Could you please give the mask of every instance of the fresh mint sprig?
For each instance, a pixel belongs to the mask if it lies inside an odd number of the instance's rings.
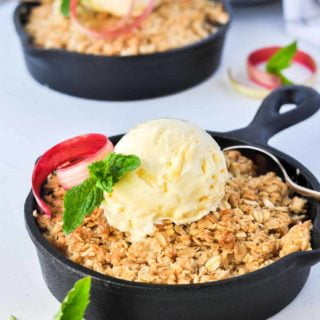
[[[273,55],[271,57],[267,62],[266,67],[267,72],[268,72],[277,76],[280,78],[283,85],[288,85],[295,84],[285,76],[284,75],[282,71],[290,67],[292,64],[293,59],[297,51],[297,42],[295,41],[287,46],[280,49]]]
[[[74,284],[73,288],[69,291],[64,299],[58,312],[55,316],[53,320],[83,320],[85,312],[90,301],[91,277],[86,277],[79,280]]]
[[[64,199],[63,228],[64,233],[68,234],[75,230],[83,222],[84,218],[102,203],[103,197],[103,191],[110,193],[113,191],[113,186],[128,172],[137,169],[140,165],[140,159],[134,155],[126,155],[114,153],[109,153],[104,160],[95,162],[89,165],[89,178],[79,185],[72,188],[66,192]]]
[[[113,185],[117,183],[121,178],[125,174],[130,171],[137,169],[140,165],[140,160],[137,156],[133,155],[125,155],[113,153],[109,153],[105,160],[92,163],[89,167],[90,176],[97,181],[97,186],[104,191],[111,193],[113,189]]]
[[[63,16],[68,17],[70,13],[70,0],[63,0],[61,1],[60,10]]]
[[[63,231],[68,234],[75,230],[83,221],[86,215],[90,214],[94,209],[100,205],[103,199],[103,191],[99,188],[97,188],[95,179],[89,178],[79,185],[72,188],[66,192],[64,199],[63,227]]]

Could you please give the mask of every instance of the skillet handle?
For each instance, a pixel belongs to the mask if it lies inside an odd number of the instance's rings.
[[[301,86],[284,86],[274,91],[265,98],[252,122],[245,128],[226,133],[226,134],[236,138],[245,140],[262,145],[267,145],[270,138],[280,131],[298,123],[310,117],[320,109],[320,95],[312,88]],[[280,114],[280,109],[285,104],[295,104],[296,108]]]

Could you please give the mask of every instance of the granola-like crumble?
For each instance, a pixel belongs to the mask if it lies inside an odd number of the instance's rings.
[[[45,187],[46,199],[54,213],[52,218],[39,214],[36,219],[47,240],[65,254],[69,259],[88,268],[107,275],[134,281],[167,284],[181,284],[198,283],[219,280],[251,272],[276,261],[286,255],[296,251],[311,250],[310,237],[311,221],[306,218],[305,199],[298,197],[291,197],[287,185],[272,172],[260,176],[256,176],[253,162],[236,151],[230,151],[226,155],[230,178],[226,186],[226,194],[217,211],[210,213],[200,220],[188,225],[175,225],[168,220],[157,226],[155,233],[139,243],[130,243],[127,235],[109,226],[101,209],[95,210],[93,214],[86,218],[83,225],[66,237],[62,231],[62,208],[64,191],[55,175],[50,177]]]
[[[82,33],[72,22],[69,17],[64,17],[60,11],[60,0],[42,0],[40,5],[32,9],[26,28],[27,32],[32,36],[34,44],[45,49],[62,49],[80,53],[113,56],[124,56],[155,53],[185,46],[198,41],[217,31],[220,25],[227,23],[229,16],[225,11],[221,3],[209,0],[161,0],[160,4],[148,18],[144,21],[142,25],[131,33],[107,40],[95,38]],[[97,29],[119,23],[119,19],[106,13],[99,13],[80,10],[81,21],[92,28]]]

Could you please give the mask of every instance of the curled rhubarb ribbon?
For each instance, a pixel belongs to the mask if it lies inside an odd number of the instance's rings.
[[[240,93],[246,96],[253,98],[259,99],[263,99],[272,91],[264,88],[260,88],[248,85],[238,80],[237,79],[233,74],[231,70],[229,68],[228,72],[228,76],[231,84],[234,89]]]
[[[250,79],[257,84],[267,89],[273,90],[274,89],[281,86],[282,84],[280,77],[259,69],[258,66],[262,63],[267,62],[277,51],[281,49],[278,45],[273,47],[268,47],[256,50],[249,54],[247,61],[247,68]],[[314,76],[317,70],[317,66],[315,61],[310,55],[303,51],[298,50],[293,58],[293,62],[297,63],[302,65],[310,71],[312,75],[311,78]],[[309,78],[307,82],[311,80]]]
[[[50,216],[51,212],[49,207],[41,197],[41,189],[48,176],[54,171],[56,171],[62,186],[68,189],[84,181],[88,176],[88,165],[93,162],[98,161],[104,158],[106,154],[113,151],[113,146],[110,140],[105,135],[93,133],[75,137],[64,141],[56,145],[44,153],[37,162],[34,168],[32,178],[32,191],[39,208],[46,215]]]
[[[140,26],[143,21],[151,14],[154,8],[155,4],[155,0],[149,0],[148,4],[141,14],[133,19],[131,22],[132,14],[134,7],[135,0],[132,1],[129,11],[120,21],[115,27],[105,29],[101,31],[94,30],[87,27],[82,24],[79,20],[77,14],[77,8],[79,4],[79,0],[70,0],[70,15],[71,19],[79,29],[84,33],[92,37],[98,38],[107,39],[113,38],[124,34],[130,32],[134,29]]]
[[[247,61],[247,72],[251,81],[260,87],[252,86],[241,81],[236,78],[230,69],[228,71],[228,77],[234,89],[240,93],[249,97],[263,99],[274,89],[282,85],[281,79],[277,76],[260,69],[257,67],[261,64],[268,61],[281,47],[277,46],[269,47],[256,50],[249,54]],[[309,78],[301,84],[306,85],[311,85],[315,82],[317,74],[317,65],[314,59],[306,52],[298,50],[293,58],[293,62],[301,65],[308,69],[311,74]]]

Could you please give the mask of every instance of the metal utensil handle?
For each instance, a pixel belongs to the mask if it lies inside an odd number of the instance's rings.
[[[297,193],[306,197],[314,199],[318,201],[320,201],[320,192],[318,191],[312,190],[312,189],[301,186],[294,182],[290,179],[290,187]]]
[[[265,155],[270,158],[270,160],[274,162],[279,168],[281,170],[284,177],[290,188],[292,189],[299,194],[300,194],[309,198],[312,198],[318,201],[320,201],[320,192],[306,187],[301,186],[293,181],[289,175],[288,174],[285,168],[279,159],[272,153],[267,150],[253,146],[241,145],[235,145],[224,148],[223,151],[236,150],[252,150],[256,152],[261,153]]]
[[[284,86],[272,92],[262,103],[256,115],[250,124],[245,128],[229,132],[226,134],[241,139],[248,140],[261,145],[267,145],[269,139],[275,134],[282,130],[298,123],[310,117],[320,109],[320,95],[312,88],[301,86]],[[285,104],[295,104],[296,108],[280,114],[280,109]]]

